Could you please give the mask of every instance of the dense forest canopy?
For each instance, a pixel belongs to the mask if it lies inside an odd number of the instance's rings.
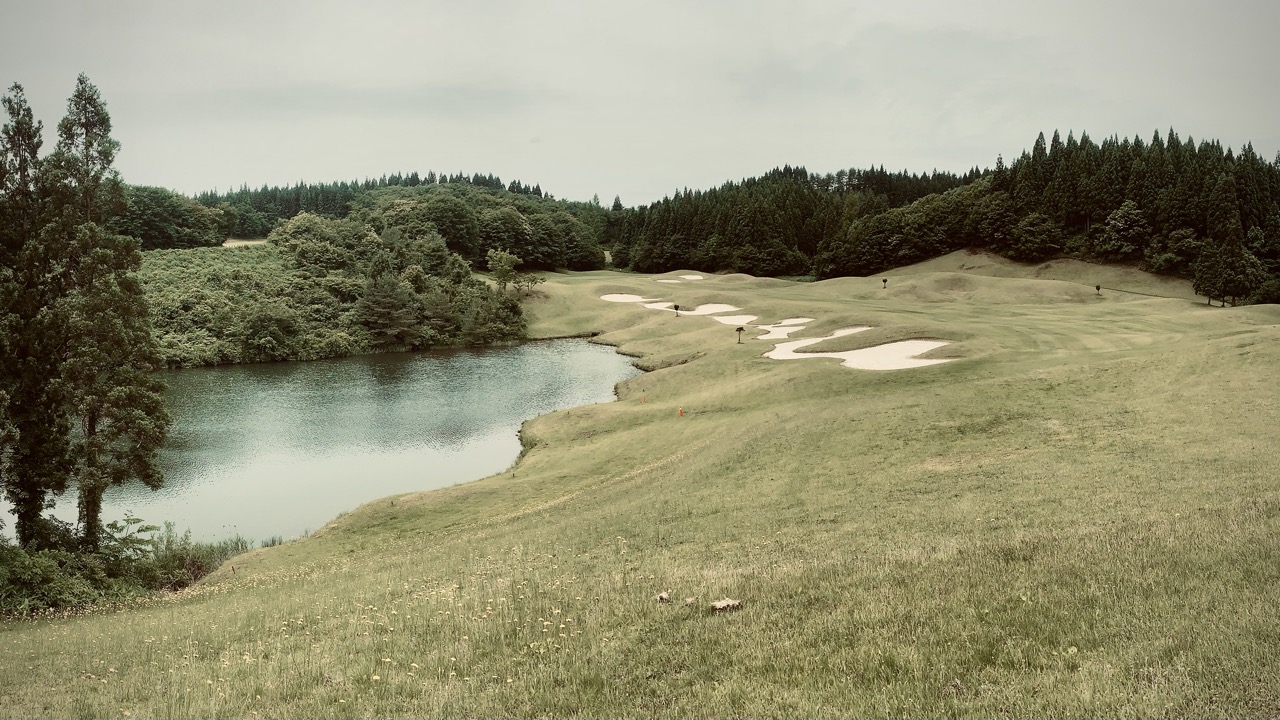
[[[303,212],[275,228],[266,245],[149,252],[142,268],[161,360],[170,367],[327,358],[377,351],[413,350],[459,344],[475,345],[523,338],[525,325],[517,299],[473,277],[469,264],[446,246],[445,240],[433,230],[410,234],[385,224],[380,234],[362,220],[327,218]]]
[[[608,210],[596,202],[566,202],[516,180],[506,185],[494,175],[396,173],[372,180],[203,193],[194,200],[164,197],[153,188],[129,188],[129,211],[119,227],[143,238],[144,248],[212,244],[217,235],[260,237],[301,211],[335,219],[354,217],[376,228],[397,227],[408,234],[433,231],[473,266],[482,267],[489,250],[505,250],[519,257],[522,269],[592,269],[602,266],[602,248],[612,251],[614,266],[649,273],[683,268],[777,276],[867,275],[965,247],[985,248],[1024,262],[1066,256],[1101,262],[1132,262],[1154,272],[1192,278],[1202,294],[1232,302],[1280,300],[1280,158],[1267,163],[1247,143],[1238,153],[1214,141],[1183,140],[1173,129],[1148,139],[1111,136],[1096,144],[1087,133],[1041,136],[1011,164],[998,157],[993,170],[974,168],[965,173],[886,171],[884,166],[819,174],[788,166],[708,190],[683,189],[647,206],[628,208],[618,198]],[[147,221],[169,212],[169,234],[147,230],[165,223]],[[183,203],[183,213],[165,210]]]
[[[555,199],[550,193],[544,193],[539,185],[527,186],[517,179],[504,186],[500,178],[491,174],[449,174],[430,171],[422,175],[416,171],[406,174],[399,172],[371,179],[312,184],[297,183],[290,187],[268,186],[252,189],[245,185],[236,190],[226,192],[208,191],[197,195],[195,199],[200,204],[224,213],[227,237],[246,238],[264,238],[280,221],[288,219],[303,211],[332,218],[344,218],[351,212],[355,199],[362,194],[385,188],[413,188],[437,185],[468,186],[498,192],[502,191],[550,201]]]
[[[1098,145],[1086,133],[1039,137],[1032,148],[1008,165],[999,157],[993,170],[972,170],[963,176],[855,171],[820,176],[789,167],[708,191],[683,191],[648,206],[629,209],[616,202],[606,218],[603,243],[613,250],[615,264],[649,273],[685,268],[766,275],[863,276],[967,247],[986,248],[1023,262],[1066,256],[1101,262],[1133,262],[1155,272],[1193,278],[1199,293],[1228,301],[1280,302],[1280,156],[1268,164],[1247,143],[1238,154],[1216,142],[1182,139],[1171,129],[1164,138],[1157,131],[1150,140],[1110,137]]]

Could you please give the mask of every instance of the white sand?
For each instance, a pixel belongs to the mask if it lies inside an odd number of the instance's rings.
[[[791,333],[804,329],[804,324],[815,321],[813,318],[790,318],[784,319],[776,323],[767,325],[757,325],[756,327],[768,331],[764,334],[756,337],[757,340],[766,340],[785,339],[789,337]]]
[[[656,282],[662,283],[677,284],[681,284],[682,280],[672,279],[657,279]]]
[[[713,304],[703,304],[695,308],[687,308],[683,307],[678,311],[682,315],[698,316],[705,315],[711,315],[716,313],[737,311],[742,309],[735,306],[724,304]],[[644,307],[651,309],[671,311],[669,312],[675,312],[673,308],[674,303],[666,302],[645,303]]]
[[[759,316],[749,315],[736,315],[732,316],[713,316],[713,319],[727,325],[746,325],[757,318]]]
[[[687,275],[683,275],[679,276],[681,279],[693,281],[700,280],[704,279],[703,276],[694,274],[689,274]]]
[[[778,325],[759,325],[754,327],[768,331],[764,334],[756,337],[757,340],[767,340],[786,339],[795,331],[803,330],[805,326],[801,325]]]
[[[771,359],[786,360],[830,357],[842,359],[842,366],[858,369],[885,370],[913,368],[949,362],[951,359],[921,359],[916,356],[950,343],[940,341],[918,340],[900,341],[854,351],[798,353],[799,349],[830,339],[868,330],[871,327],[853,327],[837,330],[825,337],[794,340],[778,344],[763,356]],[[798,317],[784,319],[775,324],[752,326],[767,331],[756,339],[770,340],[787,338],[793,332],[804,329],[805,325],[815,319]],[[605,294],[600,299],[612,302],[644,303],[644,308],[674,312],[675,303],[656,300],[630,294]],[[732,305],[712,303],[701,305],[693,309],[683,308],[678,312],[693,317],[742,310]],[[752,315],[715,316],[715,320],[728,325],[747,325],[758,318]],[[701,276],[680,276],[689,279],[701,279]],[[657,280],[661,282],[679,282],[671,280]]]
[[[914,340],[900,341],[854,351],[799,353],[795,351],[800,348],[819,343],[825,340],[867,330],[867,326],[838,330],[824,338],[812,338],[780,343],[774,349],[764,354],[767,358],[783,360],[823,357],[841,358],[843,366],[858,369],[877,370],[905,369],[949,362],[949,359],[921,359],[913,357],[950,343],[940,341]]]
[[[627,294],[606,294],[599,297],[600,299],[611,302],[624,302],[628,303],[641,302],[651,302],[658,299],[648,299],[637,295]]]

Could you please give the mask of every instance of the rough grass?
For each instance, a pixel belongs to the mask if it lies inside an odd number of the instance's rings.
[[[1091,716],[1263,716],[1279,712],[1280,492],[1273,481],[1280,415],[1274,400],[1280,307],[1210,308],[1184,300],[1089,292],[1079,301],[1061,283],[968,275],[960,286],[940,267],[880,288],[879,277],[790,284],[730,275],[682,285],[655,284],[649,276],[603,272],[549,276],[530,309],[535,336],[604,333],[598,338],[663,369],[622,383],[619,402],[552,413],[525,424],[526,455],[507,473],[463,486],[378,501],[347,514],[310,538],[245,554],[189,592],[113,612],[0,626],[0,714],[12,716]],[[849,370],[830,360],[776,362],[760,357],[770,347],[711,320],[598,301],[606,292],[628,292],[685,304],[729,302],[767,322],[800,315],[817,319],[799,338],[866,323],[888,340],[924,334],[957,341],[958,362],[890,373]],[[707,603],[728,596],[744,603],[739,612],[712,615]]]
[[[1177,278],[1146,273],[1128,265],[1101,265],[1065,258],[1032,264],[1020,263],[983,251],[963,250],[889,272],[886,276],[891,278],[890,286],[894,285],[893,277],[933,272],[953,272],[992,277],[1056,280],[1083,286],[1091,291],[1099,284],[1106,290],[1196,300],[1196,296],[1189,281]]]

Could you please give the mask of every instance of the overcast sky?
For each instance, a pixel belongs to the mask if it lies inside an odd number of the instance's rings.
[[[1156,128],[1239,146],[1248,140],[1268,160],[1280,149],[1280,3],[1269,2],[789,2],[354,2],[0,1],[0,83],[22,82],[36,115],[45,122],[47,151],[79,72],[86,72],[103,94],[122,148],[116,163],[126,181],[195,193],[207,189],[363,178],[399,171],[481,172],[540,185],[560,198],[645,204],[682,187],[707,188],[790,163],[818,172],[883,164],[890,169],[961,171],[1018,155],[1043,130],[1150,138]]]

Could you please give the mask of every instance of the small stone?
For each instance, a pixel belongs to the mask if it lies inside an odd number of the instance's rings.
[[[732,599],[726,597],[719,601],[711,602],[711,610],[718,613],[735,611],[741,608],[741,601]]]
[[[939,690],[939,696],[944,697],[956,697],[960,695],[964,692],[964,686],[958,678],[953,678],[952,681]]]
[[[687,597],[683,600],[686,606],[692,605],[699,599],[695,596]]]
[[[657,594],[656,598],[659,603],[669,603],[670,601],[669,592],[664,591],[664,592]]]

